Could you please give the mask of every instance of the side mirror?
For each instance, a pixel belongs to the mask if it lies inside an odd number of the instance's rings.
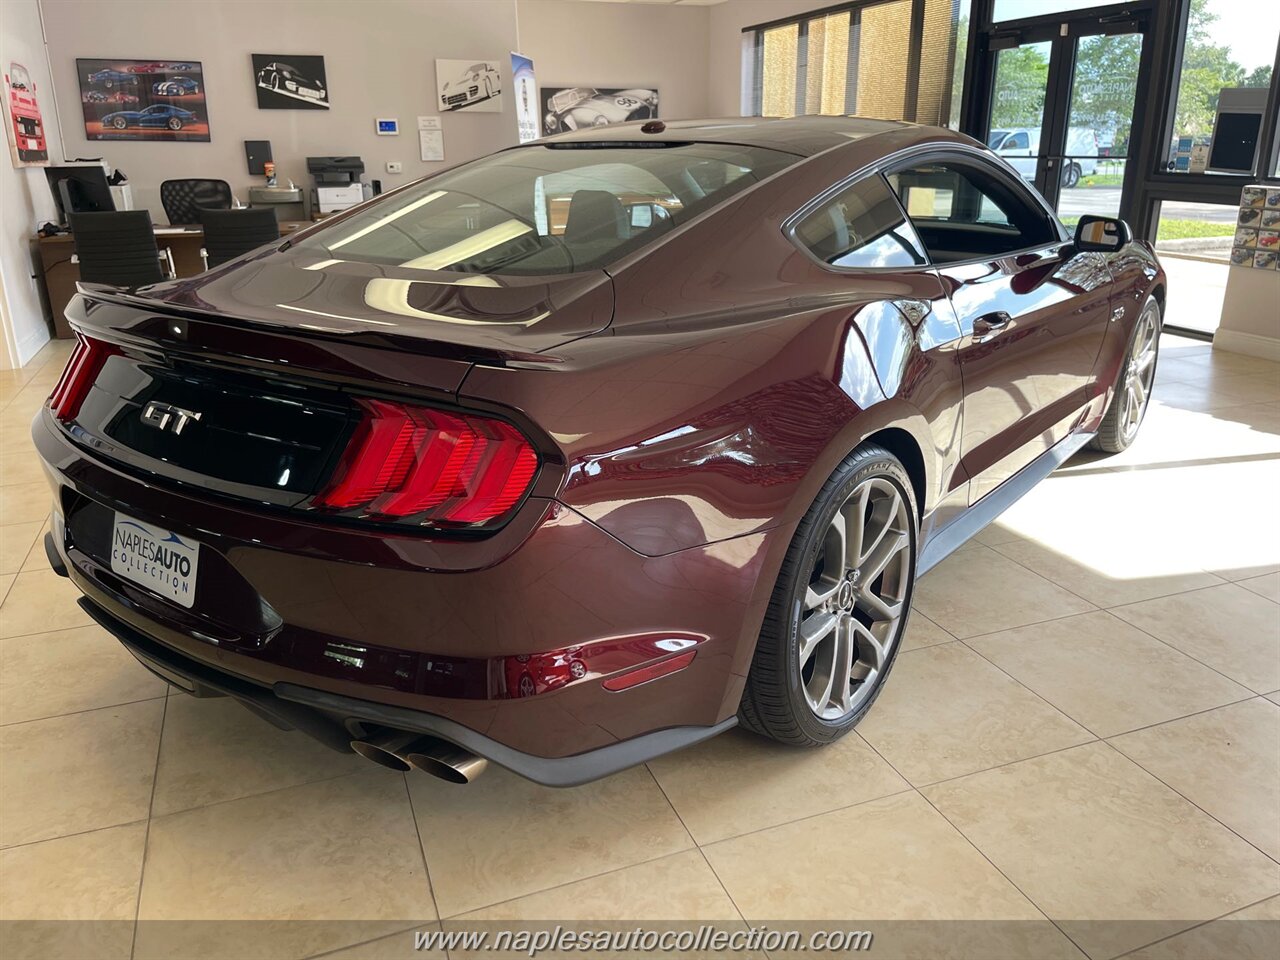
[[[1106,253],[1118,251],[1132,241],[1132,233],[1130,227],[1123,219],[1085,215],[1079,219],[1076,229],[1074,244],[1077,251]]]

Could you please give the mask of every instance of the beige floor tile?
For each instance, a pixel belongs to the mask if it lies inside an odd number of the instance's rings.
[[[0,525],[0,574],[16,574],[21,568],[43,525],[40,521],[24,523]]]
[[[1244,373],[1224,373],[1191,383],[1165,383],[1157,385],[1152,394],[1153,400],[1160,403],[1185,409],[1210,410],[1239,405],[1273,402],[1280,399],[1280,387],[1273,376],[1266,374]]]
[[[27,555],[22,564],[20,572],[43,572],[51,569],[48,557],[44,547],[44,537],[51,529],[50,521],[46,520],[41,526],[39,531],[31,546]]]
[[[1277,691],[1266,695],[1266,699],[1276,704],[1280,705],[1280,691]]]
[[[692,840],[648,770],[641,766],[571,790],[542,787],[501,769],[493,769],[464,789],[425,775],[409,777],[410,789],[441,916],[447,917],[693,847]]]
[[[3,954],[7,960],[27,958],[129,958],[146,833],[145,823],[137,823],[46,841],[0,851],[0,919],[3,923]]]
[[[780,917],[798,920],[821,920],[847,916],[875,920],[968,919],[1039,920],[1039,912],[917,793],[909,792],[713,844],[703,848],[708,860],[748,922]]]
[[[0,727],[0,756],[4,773],[0,788],[0,846],[23,844],[145,819],[148,813],[164,704],[160,699]]]
[[[1280,897],[1273,897],[1128,955],[1125,960],[1240,960],[1273,960],[1280,952]]]
[[[983,528],[973,539],[977,542],[988,546],[992,546],[1018,539],[1018,533],[1000,522],[996,521]]]
[[[971,544],[958,551],[921,579],[915,588],[914,605],[928,618],[956,637],[964,638],[1081,612],[1092,609],[1092,605],[987,547],[980,544]]]
[[[697,843],[704,844],[908,789],[908,784],[855,733],[819,750],[792,748],[744,731],[735,730],[683,751],[650,762],[649,768]]]
[[[428,960],[448,960],[447,951],[443,949],[428,950],[415,948],[415,936],[416,932],[431,933],[440,931],[439,922],[423,925],[338,950],[317,955],[311,960],[417,960],[424,957]],[[467,957],[475,956],[475,952],[468,952]]]
[[[0,608],[2,608],[3,603],[16,580],[16,575],[0,575]],[[0,613],[0,626],[3,626],[3,617]]]
[[[901,654],[880,698],[858,727],[858,732],[905,777],[916,785],[935,782],[1092,740],[1091,734],[962,644],[950,644]]]
[[[912,610],[908,622],[907,629],[902,641],[901,651],[918,649],[952,641],[956,639],[916,610]]]
[[[170,699],[166,714],[156,779],[153,815],[158,816],[190,808],[367,770],[369,763],[353,753],[343,756],[299,732],[279,730],[229,698],[201,699],[181,694]]]
[[[165,696],[167,685],[141,666],[117,640],[100,627],[92,626],[0,640],[0,725],[45,718]]]
[[[62,577],[50,570],[20,573],[0,607],[0,638],[23,636],[89,625],[94,621],[76,603],[81,595],[68,578]]]
[[[51,493],[48,484],[42,481],[35,481],[0,486],[0,523],[7,524],[35,522],[43,522],[51,510]]]
[[[926,788],[923,793],[1009,878],[1092,957],[1110,957],[1280,892],[1280,867],[1106,744],[1093,743]]]
[[[43,468],[33,450],[13,453],[0,453],[0,487],[20,485],[29,487],[39,483],[45,483],[46,492],[49,488],[45,480]],[[7,523],[11,521],[0,513],[0,521]]]
[[[976,650],[1097,736],[1105,737],[1250,697],[1251,691],[1106,612],[1100,611],[1003,632],[969,641]]]
[[[1280,706],[1260,697],[1116,737],[1109,743],[1148,771],[1274,859],[1280,860]]]
[[[664,921],[741,921],[739,914],[717,877],[698,850],[688,850],[647,862],[494,905],[457,917],[464,923],[474,920],[563,920],[572,922],[622,920],[641,922]]]
[[[389,771],[371,770],[362,774],[314,783],[157,818],[151,824],[140,904],[136,956],[257,958],[310,955],[363,941],[437,919],[403,777]]]
[[[1261,693],[1280,688],[1280,606],[1235,584],[1225,584],[1183,594],[1115,608],[1113,613],[1257,692]]]
[[[1064,552],[1034,541],[1020,539],[995,546],[996,551],[1097,606],[1108,607],[1164,596],[1221,583],[1221,579],[1208,572],[1197,570],[1153,576],[1142,576],[1145,566],[1139,559],[1130,576],[1125,576],[1124,561],[1131,553],[1111,552],[1108,569],[1101,570],[1080,559],[1079,553]]]
[[[1280,604],[1280,570],[1261,576],[1238,581],[1240,586],[1274,602]]]

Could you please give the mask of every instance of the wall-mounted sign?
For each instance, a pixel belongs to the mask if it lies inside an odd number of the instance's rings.
[[[512,85],[515,98],[518,140],[522,143],[537,139],[540,135],[539,107],[532,60],[513,51],[511,55],[512,75]]]
[[[14,167],[50,164],[41,114],[38,105],[35,84],[25,67],[13,61],[4,77],[7,92],[6,101],[8,113],[6,127]]]
[[[194,141],[209,142],[210,135],[201,62],[185,60],[129,60],[92,58],[76,59],[86,138],[90,140]]]
[[[252,54],[251,59],[259,109],[329,109],[329,94],[323,55]]]

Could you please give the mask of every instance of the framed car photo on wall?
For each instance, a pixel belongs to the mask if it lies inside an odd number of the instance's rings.
[[[76,60],[86,138],[92,140],[186,141],[208,142],[210,138],[202,65],[198,60],[130,60],[89,58]]]
[[[659,94],[656,88],[599,88],[580,86],[576,87],[542,87],[539,98],[543,109],[542,132],[547,135],[594,126],[601,126],[628,121],[653,119],[658,117]]]
[[[502,112],[502,78],[498,61],[480,60],[454,60],[436,59],[437,107],[442,112]]]
[[[259,109],[329,109],[328,86],[323,55],[252,54],[252,65]]]

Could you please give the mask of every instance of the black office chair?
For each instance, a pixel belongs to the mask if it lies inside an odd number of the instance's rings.
[[[163,180],[160,188],[162,204],[170,225],[192,225],[200,223],[199,211],[203,209],[231,209],[233,202],[232,190],[226,181],[212,179]]]
[[[174,276],[173,264],[168,250],[160,251],[157,246],[150,214],[145,210],[132,211],[69,213],[68,218],[73,235],[75,250],[72,262],[79,264],[80,280],[129,287],[155,283]]]
[[[280,234],[278,222],[275,211],[268,207],[222,210],[205,209],[200,211],[200,219],[204,232],[204,244],[200,252],[206,269],[217,266],[264,244],[279,240]]]

